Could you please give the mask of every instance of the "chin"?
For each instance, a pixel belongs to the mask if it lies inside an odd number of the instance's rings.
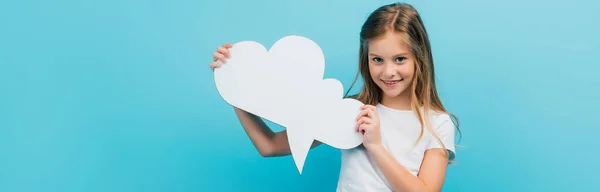
[[[405,90],[393,89],[395,90],[388,90],[382,89],[383,93],[385,96],[393,98],[396,97],[400,96]]]
[[[384,92],[384,95],[388,97],[393,98],[400,96],[400,94],[403,92],[397,91],[386,91],[388,92]]]
[[[401,96],[406,92],[409,91],[406,87],[398,87],[394,89],[382,89],[384,95],[387,97],[393,98]]]

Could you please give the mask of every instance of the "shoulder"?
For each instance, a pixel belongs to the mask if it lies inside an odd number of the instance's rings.
[[[455,125],[452,119],[450,114],[443,112],[430,112],[431,122],[431,128],[435,133],[434,137],[438,137],[430,142],[428,149],[437,148],[445,148],[450,152],[449,156],[449,160],[454,160],[455,156]]]
[[[448,123],[452,124],[453,122],[451,117],[449,113],[445,112],[440,112],[432,110],[431,110],[429,115],[433,128],[437,129],[438,128],[443,125]]]
[[[454,135],[456,127],[451,115],[450,114],[446,112],[430,111],[430,125],[433,131],[438,135]]]

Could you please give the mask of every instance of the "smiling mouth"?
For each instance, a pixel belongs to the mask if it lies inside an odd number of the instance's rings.
[[[394,85],[398,83],[404,79],[399,79],[401,80],[380,80],[385,83],[383,84],[390,85]]]

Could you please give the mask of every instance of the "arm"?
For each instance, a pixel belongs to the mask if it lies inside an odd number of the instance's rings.
[[[366,105],[362,107],[363,110],[357,118],[357,131],[361,131],[363,135],[363,144],[372,158],[380,169],[387,180],[392,186],[395,191],[414,191],[418,192],[441,191],[444,182],[448,160],[448,155],[445,150],[437,145],[432,145],[424,152],[424,156],[418,176],[414,176],[407,170],[394,158],[390,152],[385,149],[381,143],[380,133],[379,116],[376,107],[371,105]],[[446,123],[442,130],[441,134],[446,142],[447,147],[454,141],[450,136],[453,130],[450,123]]]
[[[288,141],[287,132],[286,130],[274,133],[264,122],[261,118],[236,107],[234,107],[237,116],[242,126],[257,150],[261,156],[266,157],[273,157],[290,155],[291,154]],[[321,144],[320,142],[314,141],[311,147],[311,149]]]
[[[380,168],[388,181],[396,191],[416,191],[418,192],[441,191],[444,181],[447,167],[448,157],[444,151],[444,149],[430,149],[425,152],[424,159],[418,176],[413,175],[396,161],[394,158],[383,146],[379,145],[371,148],[368,150],[370,155],[374,158],[376,163]]]

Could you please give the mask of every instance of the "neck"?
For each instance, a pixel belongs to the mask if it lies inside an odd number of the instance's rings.
[[[404,110],[411,110],[410,97],[409,90],[406,90],[399,95],[395,97],[390,97],[386,95],[383,95],[381,104],[393,109]]]

